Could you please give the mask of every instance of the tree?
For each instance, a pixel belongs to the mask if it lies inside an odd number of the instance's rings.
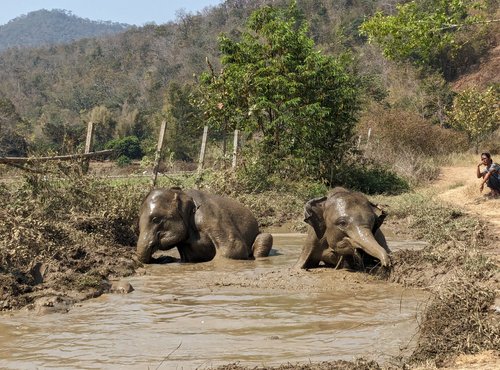
[[[416,65],[433,67],[444,72],[446,65],[463,45],[457,42],[457,31],[480,21],[479,13],[475,11],[476,15],[472,15],[474,11],[482,5],[482,1],[468,0],[426,0],[422,1],[412,1],[396,6],[397,11],[395,15],[385,15],[381,12],[377,12],[374,16],[364,22],[360,28],[360,33],[368,37],[369,42],[375,42],[381,45],[384,54],[387,58],[397,61],[408,61]]]
[[[167,128],[167,140],[169,148],[173,151],[175,159],[180,159],[186,161],[192,161],[198,153],[199,148],[200,138],[202,132],[199,124],[201,120],[199,109],[191,103],[191,97],[194,92],[192,85],[188,84],[182,85],[172,82],[165,91],[164,102],[162,111],[168,123]]]
[[[112,114],[108,108],[102,105],[94,107],[87,115],[88,120],[94,122],[94,149],[97,150],[103,149],[106,143],[113,138],[115,131],[116,126],[116,122]]]
[[[20,127],[23,123],[23,121],[12,102],[8,99],[0,96],[0,156],[26,156],[28,146],[25,137],[21,133]]]
[[[479,143],[489,134],[497,130],[500,126],[499,93],[491,87],[482,92],[472,89],[465,90],[456,96],[451,111],[447,114],[453,127],[466,133],[470,144],[474,145],[476,155],[479,150]]]
[[[282,9],[266,6],[252,13],[247,24],[247,29],[237,42],[222,34],[219,39],[222,69],[221,73],[215,73],[212,68],[200,77],[201,99],[197,102],[205,114],[207,124],[223,131],[239,129],[260,138],[257,150],[259,160],[266,164],[268,174],[279,172],[288,177],[291,173],[312,175],[321,178],[330,176],[332,167],[339,165],[350,145],[359,104],[356,78],[348,72],[347,65],[351,60],[345,55],[336,58],[324,55],[314,48],[314,41],[307,36],[308,26],[302,20],[293,1],[288,9]]]

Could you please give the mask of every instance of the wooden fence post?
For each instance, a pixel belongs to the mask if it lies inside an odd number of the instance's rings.
[[[236,129],[234,132],[233,151],[232,163],[232,167],[233,171],[236,167],[237,163],[237,157],[239,140],[239,130]]]
[[[88,124],[87,129],[87,133],[86,140],[85,149],[84,153],[86,154],[90,153],[90,152],[92,145],[93,138],[94,126],[92,121],[89,121]]]
[[[200,152],[198,167],[198,172],[201,172],[203,168],[204,164],[205,154],[206,148],[206,144],[208,133],[208,126],[204,126],[204,130],[203,134],[201,147]]]
[[[161,124],[159,136],[158,140],[157,149],[155,155],[155,161],[153,170],[152,181],[152,187],[154,188],[156,185],[157,177],[161,156],[161,152],[163,145],[164,137],[166,129],[166,122],[164,119]]]
[[[92,121],[89,121],[87,127],[87,133],[84,151],[84,154],[89,154],[91,151],[93,139],[94,130],[94,126]],[[89,173],[88,172],[90,165],[90,159],[88,158],[84,158],[81,162],[81,167],[83,174]]]

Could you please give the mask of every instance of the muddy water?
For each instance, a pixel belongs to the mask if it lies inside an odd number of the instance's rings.
[[[349,360],[362,356],[384,362],[399,354],[400,349],[411,349],[417,327],[417,314],[426,298],[423,292],[407,290],[354,273],[322,269],[309,272],[294,272],[288,268],[297,260],[303,235],[275,235],[275,255],[269,258],[253,261],[231,261],[200,264],[175,264],[148,266],[146,275],[128,279],[136,290],[127,295],[110,294],[79,304],[68,313],[39,316],[23,313],[0,316],[0,368],[5,369],[109,369],[200,369],[233,362],[253,366],[285,363],[344,359]]]

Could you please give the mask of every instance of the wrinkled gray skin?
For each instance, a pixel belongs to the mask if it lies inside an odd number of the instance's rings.
[[[329,266],[353,268],[363,268],[364,263],[374,257],[381,266],[388,267],[392,264],[389,257],[390,252],[383,234],[379,228],[385,217],[385,213],[371,203],[362,193],[354,192],[339,187],[333,189],[327,196],[310,200],[305,207],[305,220],[309,225],[308,235],[300,257],[295,267],[306,269],[317,267],[321,262]]]
[[[167,250],[177,247],[181,258],[181,262],[202,262],[211,260],[217,256],[233,259],[250,259],[268,256],[272,246],[272,235],[267,233],[260,233],[256,219],[248,209],[233,199],[222,197],[196,190],[182,190],[178,188],[169,189],[155,189],[150,192],[142,203],[140,211],[139,227],[140,233],[137,244],[137,255],[139,260],[144,263],[151,263],[156,261],[151,257],[156,250]]]

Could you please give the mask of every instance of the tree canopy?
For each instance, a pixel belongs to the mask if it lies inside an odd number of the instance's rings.
[[[482,1],[468,0],[424,0],[422,1],[413,1],[396,5],[397,12],[393,15],[385,15],[380,11],[363,23],[360,28],[360,33],[368,37],[369,42],[375,42],[381,45],[384,54],[387,58],[398,61],[408,61],[414,64],[434,67],[439,70],[443,70],[445,64],[463,45],[457,41],[457,32],[463,28],[477,22],[481,19],[477,10],[484,5]]]
[[[500,125],[500,111],[498,103],[499,99],[499,91],[491,87],[482,92],[475,89],[468,89],[456,95],[454,99],[453,105],[448,115],[450,119],[450,124],[455,128],[466,133],[470,143],[474,146],[476,153],[478,152],[479,144],[488,135],[499,129]]]
[[[302,21],[294,1],[288,8],[263,7],[252,14],[247,22],[246,29],[236,41],[225,35],[219,36],[222,70],[218,73],[211,70],[201,75],[200,82],[201,98],[198,102],[206,116],[209,125],[222,130],[238,129],[259,138],[256,152],[259,159],[266,167],[267,173],[280,172],[286,176],[293,174],[309,175],[327,179],[333,167],[339,164],[350,144],[359,107],[357,80],[347,69],[350,58],[346,55],[337,57],[327,56],[315,49],[314,41],[307,35],[308,25]]]

